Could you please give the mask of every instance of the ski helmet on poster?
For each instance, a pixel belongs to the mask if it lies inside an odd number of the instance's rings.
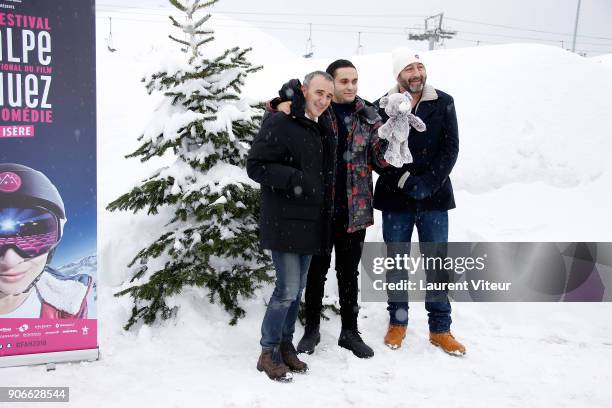
[[[63,229],[66,219],[64,203],[55,185],[41,172],[20,164],[10,163],[0,163],[0,210],[9,211],[9,209],[40,209],[54,215],[57,220],[57,228],[52,245],[46,246],[50,254],[49,261],[63,234]],[[23,253],[32,252],[28,245],[19,240],[3,237],[0,241],[2,247],[11,244],[18,247]],[[4,229],[15,229],[8,226],[1,231],[0,238],[5,235],[12,235]],[[19,231],[15,233],[16,235],[20,235]],[[11,222],[2,221],[10,224]]]

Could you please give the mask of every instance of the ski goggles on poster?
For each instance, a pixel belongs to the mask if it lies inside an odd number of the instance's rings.
[[[22,258],[33,258],[44,254],[52,250],[58,243],[61,237],[61,224],[56,215],[41,207],[33,208],[0,208],[0,256],[4,255],[9,249],[14,249]]]

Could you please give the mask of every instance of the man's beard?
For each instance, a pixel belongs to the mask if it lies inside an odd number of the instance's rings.
[[[410,84],[410,80],[419,79],[414,77],[409,79],[408,81],[402,80],[400,80],[400,86],[407,91],[412,94],[420,93],[423,91],[425,83],[427,78],[423,76],[423,77],[419,78],[421,79],[421,83],[417,85],[412,85]]]

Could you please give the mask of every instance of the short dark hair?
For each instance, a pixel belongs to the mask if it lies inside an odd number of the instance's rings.
[[[326,71],[328,74],[335,78],[335,74],[337,69],[344,68],[352,68],[356,69],[356,68],[351,61],[343,59],[338,59],[330,64],[327,68]]]

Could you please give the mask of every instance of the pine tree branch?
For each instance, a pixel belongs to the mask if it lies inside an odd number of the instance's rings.
[[[198,10],[209,7],[218,2],[220,0],[211,0],[207,2],[202,4],[198,5],[197,10]]]
[[[134,158],[140,156],[140,161],[143,162],[147,161],[155,156],[163,156],[168,149],[176,147],[177,143],[178,142],[168,141],[154,146],[153,141],[148,141],[140,146],[137,150],[125,156],[125,158]],[[158,138],[162,136],[160,135]]]
[[[172,5],[181,11],[186,12],[187,10],[186,6],[185,6],[182,4],[177,0],[169,0]]]
[[[146,261],[151,258],[155,258],[159,257],[174,240],[174,232],[167,232],[159,237],[155,242],[148,247],[139,251],[139,252],[128,265],[128,267],[132,267],[137,261],[142,260]],[[131,280],[131,282],[138,278],[143,274],[139,271]]]
[[[206,43],[210,42],[214,40],[214,37],[211,36],[211,37],[206,38],[200,41],[196,44],[196,48],[197,48]]]
[[[196,30],[199,27],[211,18],[211,14],[207,14],[199,20],[193,24],[193,26]],[[212,33],[212,30],[211,31]]]
[[[178,39],[171,35],[168,35],[168,37],[174,41],[187,46],[189,47],[191,44],[189,42],[182,40]]]
[[[179,28],[183,28],[183,25],[176,20],[173,16],[169,16],[169,18],[174,26]]]
[[[107,205],[106,209],[111,212],[116,210],[131,211],[135,213],[148,206],[147,214],[154,215],[158,213],[158,208],[166,204],[176,203],[178,197],[173,195],[165,194],[166,190],[169,186],[173,185],[174,181],[170,176],[168,179],[149,179],[141,187],[135,187],[128,193],[124,194]]]

